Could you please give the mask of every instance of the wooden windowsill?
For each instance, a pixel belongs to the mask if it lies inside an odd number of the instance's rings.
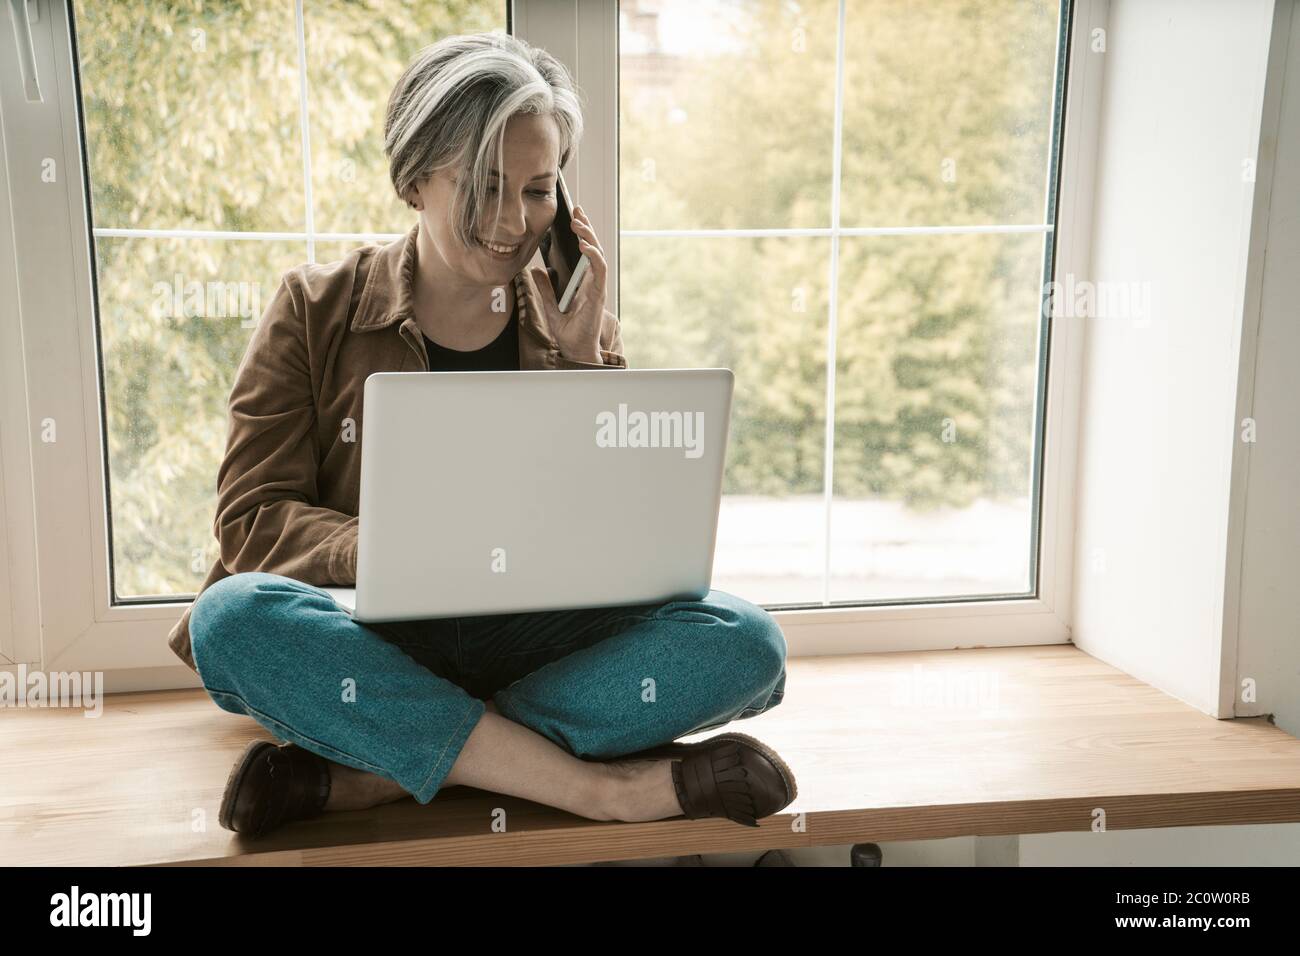
[[[752,829],[723,820],[669,820],[636,824],[591,821],[522,800],[461,787],[445,789],[426,807],[407,799],[372,810],[330,814],[286,826],[262,841],[248,841],[219,827],[216,812],[230,767],[250,739],[269,736],[254,720],[220,711],[200,689],[108,696],[101,717],[87,720],[79,710],[0,709],[0,859],[11,865],[269,864],[559,864],[871,841],[1091,830],[1102,811],[1106,829],[1300,822],[1300,741],[1262,719],[1215,720],[1068,645],[791,659],[785,701],[768,713],[729,726],[765,741],[780,752],[797,775],[799,797],[788,809]],[[492,832],[493,809],[507,811],[507,832]]]

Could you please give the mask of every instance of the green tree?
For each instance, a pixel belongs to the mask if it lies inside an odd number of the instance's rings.
[[[1033,431],[1042,235],[992,235],[844,237],[838,249],[834,481],[836,495],[896,497],[918,507],[968,504],[977,497],[1027,495]],[[922,4],[892,0],[854,0],[846,16],[841,225],[881,227],[1042,222],[1048,160],[1058,6],[1017,0],[960,0]],[[670,85],[655,82],[664,73],[630,61],[624,66],[621,129],[621,224],[628,229],[823,227],[831,225],[837,2],[758,0],[737,5],[727,45],[675,68]],[[825,365],[831,244],[821,238],[625,240],[622,247],[620,306],[633,363],[643,366],[728,364],[737,374],[736,406],[725,490],[731,493],[804,493],[823,489]]]

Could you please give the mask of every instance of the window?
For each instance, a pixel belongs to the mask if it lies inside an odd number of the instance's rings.
[[[621,0],[619,20],[620,314],[633,367],[729,366],[737,375],[714,583],[772,607],[969,599],[1034,594],[1046,364],[1042,294],[1051,272],[1067,12],[1061,3],[1018,0],[840,0],[724,2]]]
[[[90,3],[16,5],[14,30],[0,30],[0,297],[17,304],[17,322],[0,323],[0,534],[9,607],[0,606],[0,660],[108,671],[110,691],[193,683],[164,640],[217,554],[211,526],[229,387],[256,320],[286,269],[404,233],[410,216],[392,195],[377,131],[392,82],[417,48],[453,31],[509,30],[570,65],[584,98],[587,133],[565,177],[591,215],[610,261],[610,307],[620,315],[632,367],[729,365],[738,381],[714,583],[773,608],[794,654],[1067,640],[1079,336],[1041,321],[1044,278],[1084,269],[1100,58],[1087,56],[1087,36],[1104,25],[1104,3],[1038,0],[800,0],[441,0],[301,0]]]
[[[193,595],[218,553],[211,529],[217,470],[224,452],[228,393],[249,336],[285,271],[305,261],[328,262],[367,240],[384,241],[410,228],[410,215],[393,194],[382,148],[383,112],[393,83],[415,51],[446,34],[507,28],[507,8],[502,0],[426,3],[311,0],[247,3],[204,1],[178,6],[133,0],[116,3],[79,2],[75,6],[86,155],[91,196],[103,382],[112,588],[117,601]]]

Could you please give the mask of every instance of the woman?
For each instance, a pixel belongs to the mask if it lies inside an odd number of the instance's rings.
[[[695,745],[670,744],[675,738],[761,713],[783,699],[786,644],[770,613],[717,589],[700,601],[361,625],[337,607],[321,586],[355,584],[362,385],[371,371],[526,368],[625,368],[618,320],[604,308],[606,262],[588,217],[576,206],[572,225],[592,266],[567,314],[559,313],[546,272],[526,267],[556,215],[556,176],[582,136],[582,116],[567,72],[553,57],[509,36],[484,34],[448,38],[420,52],[391,92],[384,139],[394,187],[419,218],[404,240],[356,250],[341,262],[290,269],[253,335],[232,387],[227,451],[220,470],[216,530],[222,557],[169,641],[222,709],[251,716],[286,743],[253,742],[232,770],[219,815],[223,827],[253,836],[324,811],[364,808],[410,796],[427,804],[443,786],[466,785],[534,800],[596,820],[646,821],[676,816],[720,816],[748,825],[787,806],[797,794],[791,772],[775,753],[746,734],[724,734]]]

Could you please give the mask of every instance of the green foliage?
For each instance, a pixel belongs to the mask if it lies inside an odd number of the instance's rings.
[[[843,236],[838,244],[833,481],[836,495],[891,497],[921,509],[1029,494],[1043,238],[1042,234]],[[847,5],[840,225],[874,227],[1042,223],[1044,219],[1058,5],[1010,0],[953,0],[923,4],[898,0],[862,0]],[[718,51],[663,80],[654,63],[624,59],[621,89],[621,227],[628,230],[827,227],[831,224],[838,3],[833,0],[753,0]],[[747,495],[822,491],[831,241],[819,237],[632,239],[622,242],[619,304],[631,364],[641,367],[728,364],[738,377],[725,492]]]

